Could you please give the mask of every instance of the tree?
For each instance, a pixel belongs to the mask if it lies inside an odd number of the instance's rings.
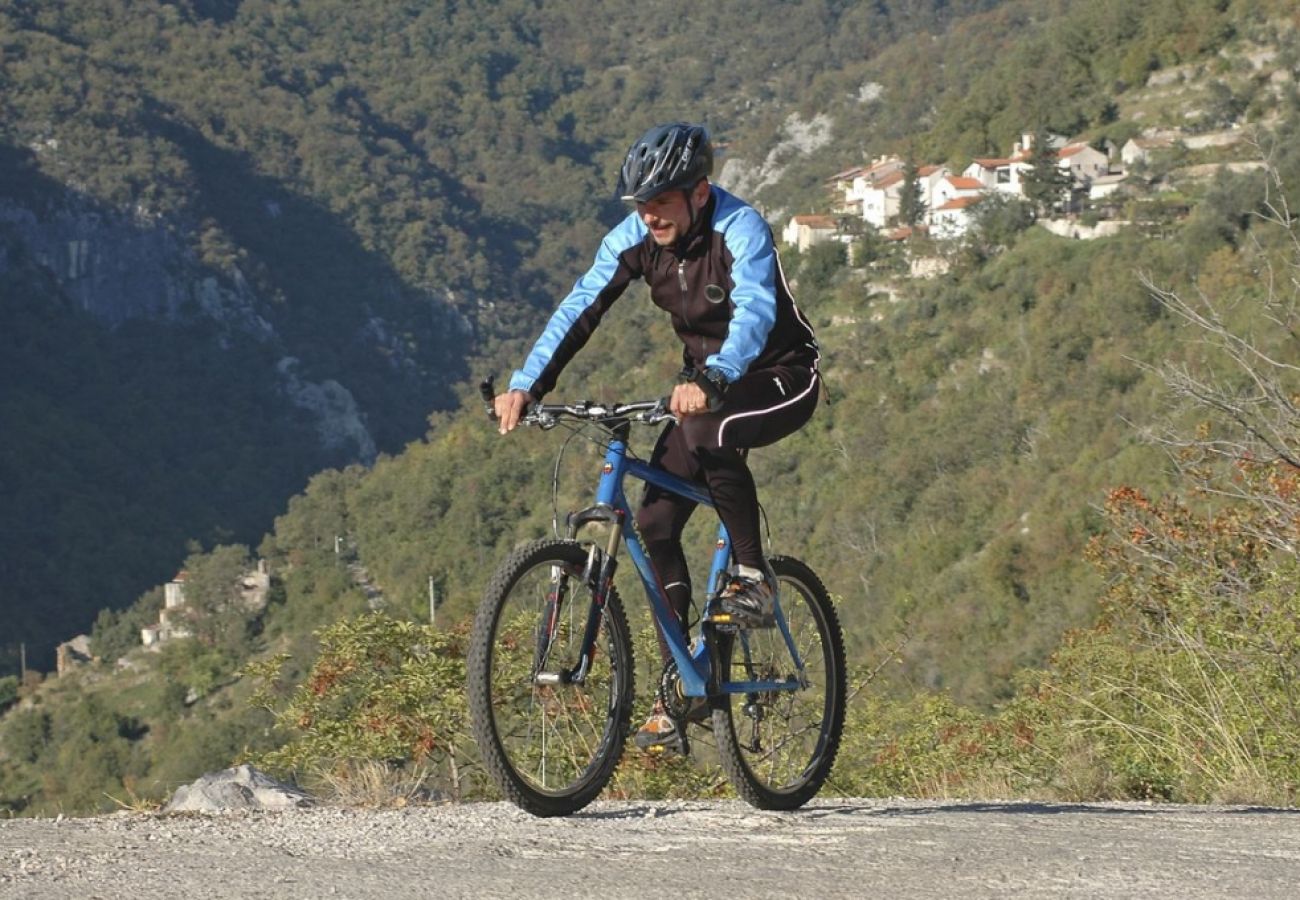
[[[923,198],[916,165],[909,159],[905,164],[903,171],[903,181],[900,191],[898,221],[899,225],[912,226],[919,224],[924,218],[926,206]]]
[[[816,290],[822,290],[829,286],[836,273],[847,264],[847,249],[844,244],[838,241],[827,241],[811,247],[803,257],[800,272],[801,281],[807,286]]]
[[[1168,450],[1181,471],[1190,500],[1168,498],[1155,503],[1132,491],[1116,492],[1109,507],[1119,526],[1101,550],[1112,575],[1109,603],[1129,619],[1135,647],[1157,658],[1161,684],[1141,683],[1148,708],[1157,697],[1163,706],[1153,716],[1167,723],[1198,719],[1196,733],[1217,732],[1216,744],[1230,738],[1222,777],[1274,784],[1294,780],[1300,765],[1295,749],[1300,729],[1300,643],[1296,551],[1300,541],[1300,367],[1296,364],[1300,323],[1289,274],[1300,261],[1300,243],[1282,179],[1270,168],[1264,204],[1245,251],[1223,246],[1203,265],[1194,292],[1144,283],[1162,309],[1197,335],[1194,354],[1153,365],[1177,402],[1173,417],[1149,436]],[[1197,749],[1199,777],[1207,775],[1212,757],[1203,746]]]
[[[22,709],[7,717],[3,734],[3,749],[13,758],[21,762],[33,763],[39,759],[49,745],[51,736],[51,719],[47,713],[39,709]]]
[[[1249,105],[1249,97],[1244,93],[1235,92],[1221,80],[1213,80],[1208,87],[1203,110],[1198,123],[1201,130],[1208,130],[1227,127],[1236,122]]]
[[[1060,168],[1058,152],[1051,147],[1046,129],[1040,127],[1034,134],[1029,152],[1028,167],[1023,174],[1024,194],[1040,215],[1050,215],[1070,185],[1070,175]]]
[[[0,712],[2,712],[16,701],[18,697],[18,691],[19,681],[16,676],[5,676],[0,678]]]
[[[241,591],[243,578],[252,567],[250,550],[242,545],[218,546],[208,554],[193,554],[186,560],[185,613],[192,635],[204,645],[230,650],[237,656],[245,650],[253,615],[244,605]]]
[[[1033,211],[1029,203],[1016,196],[1005,194],[995,194],[985,197],[973,207],[971,215],[971,227],[966,233],[964,242],[966,251],[974,256],[974,262],[980,262],[1002,251],[1014,243],[1018,235],[1033,224]]]
[[[124,656],[141,644],[141,632],[144,626],[156,623],[163,604],[163,588],[154,588],[143,595],[130,607],[120,612],[109,609],[102,609],[94,624],[91,634],[91,649],[93,654],[110,663]]]
[[[1300,313],[1293,303],[1291,274],[1300,262],[1300,241],[1284,183],[1270,166],[1264,195],[1255,215],[1273,234],[1260,234],[1261,223],[1251,228],[1253,259],[1223,296],[1214,296],[1203,282],[1195,292],[1173,290],[1143,279],[1148,290],[1168,313],[1199,334],[1200,358],[1189,363],[1169,361],[1155,367],[1186,412],[1200,416],[1205,424],[1192,435],[1181,434],[1175,422],[1156,436],[1184,461],[1186,470],[1209,489],[1208,478],[1215,480],[1214,494],[1275,506],[1276,499],[1258,497],[1250,482],[1238,478],[1242,465],[1280,464],[1292,473],[1300,471],[1300,368],[1296,364],[1295,335],[1300,334]],[[1210,463],[1228,464],[1229,478],[1222,485],[1214,476],[1224,474]],[[1284,511],[1300,522],[1300,500]],[[1212,279],[1225,284],[1225,275]]]

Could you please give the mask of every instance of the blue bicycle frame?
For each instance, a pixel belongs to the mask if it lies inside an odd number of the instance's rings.
[[[611,565],[617,550],[617,535],[621,535],[651,603],[652,612],[675,662],[684,695],[691,697],[703,697],[709,695],[712,664],[708,640],[698,640],[688,647],[660,585],[634,521],[623,487],[625,478],[630,476],[711,508],[715,506],[708,492],[700,486],[640,460],[628,457],[625,431],[616,433],[608,445],[594,507],[569,516],[569,529],[571,539],[583,524],[599,520],[613,525],[615,530],[606,549],[606,558]],[[713,690],[723,693],[791,691],[807,686],[804,666],[782,611],[778,592],[775,605],[776,626],[781,632],[798,676],[781,680],[721,681]],[[720,524],[710,572],[708,597],[713,598],[730,561],[730,541],[725,527]],[[595,643],[601,611],[593,608],[584,643],[584,662],[579,668],[584,671]],[[740,650],[747,656],[747,635],[742,629],[737,635]],[[707,620],[711,611],[707,605],[703,616]]]

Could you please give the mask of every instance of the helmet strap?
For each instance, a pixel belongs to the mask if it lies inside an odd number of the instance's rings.
[[[678,240],[678,245],[684,247],[688,237],[693,233],[697,223],[698,215],[693,203],[693,195],[699,184],[698,180],[695,184],[688,188],[683,188],[682,191],[688,211],[688,227]]]

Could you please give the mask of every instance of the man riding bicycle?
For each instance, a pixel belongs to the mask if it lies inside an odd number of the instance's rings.
[[[735,564],[719,599],[719,609],[747,628],[772,626],[774,588],[762,552],[756,487],[744,451],[771,444],[801,428],[813,414],[819,393],[818,350],[813,330],[794,302],[777,257],[770,227],[756,210],[710,182],[714,156],[707,132],[702,125],[676,123],[653,127],[630,147],[620,172],[617,194],[636,209],[604,237],[593,265],[560,304],[506,391],[493,399],[502,435],[514,428],[528,405],[552,390],[561,371],[590,336],[607,310],[635,278],[646,280],[653,303],[668,312],[683,347],[685,381],[674,388],[669,407],[678,420],[661,433],[650,460],[670,472],[706,484],[730,536]],[[688,620],[692,585],[680,537],[696,504],[682,497],[649,485],[635,519],[663,588],[683,630]],[[677,742],[676,727],[659,702],[637,737],[638,747],[673,747]]]

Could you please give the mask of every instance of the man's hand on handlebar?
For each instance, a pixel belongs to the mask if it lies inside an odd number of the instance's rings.
[[[670,411],[679,418],[708,412],[708,400],[704,391],[696,384],[692,382],[679,384],[674,387],[669,406]]]
[[[513,390],[494,396],[493,406],[499,427],[499,433],[503,435],[513,430],[518,424],[527,407],[533,401],[529,393],[519,390]]]

